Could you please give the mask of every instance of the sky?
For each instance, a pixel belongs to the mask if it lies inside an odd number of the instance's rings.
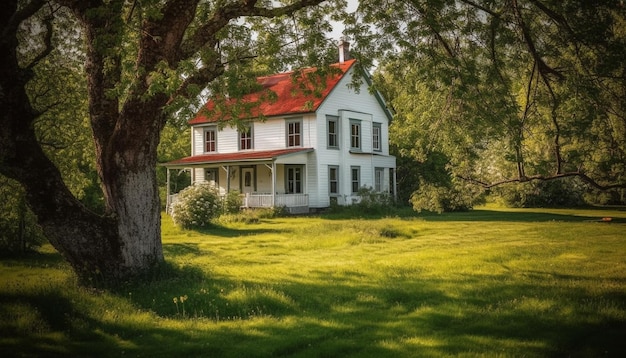
[[[331,38],[338,41],[342,35],[343,30],[345,26],[341,23],[332,21],[333,26],[333,30],[330,34]],[[354,12],[358,6],[358,0],[347,0],[347,12]]]

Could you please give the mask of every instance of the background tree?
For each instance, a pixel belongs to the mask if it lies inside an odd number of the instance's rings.
[[[347,29],[359,51],[380,60],[379,69],[385,75],[380,77],[397,89],[390,98],[398,115],[391,130],[414,141],[404,143],[405,153],[420,162],[435,152],[446,156],[449,181],[463,180],[487,189],[509,183],[522,183],[576,177],[591,189],[614,192],[613,197],[623,202],[626,170],[625,143],[626,64],[623,60],[625,53],[625,9],[622,1],[606,1],[599,4],[583,4],[579,1],[521,0],[504,2],[457,0],[419,0],[386,2],[386,11],[380,11],[379,2],[363,0]]]
[[[25,198],[50,242],[69,262],[82,279],[97,275],[106,280],[118,282],[145,273],[163,261],[160,233],[160,209],[156,178],[157,150],[161,132],[174,113],[183,118],[190,99],[195,99],[208,83],[210,93],[220,93],[235,98],[245,92],[244,79],[254,75],[250,59],[265,58],[282,44],[299,40],[302,45],[298,50],[310,53],[323,53],[319,36],[312,39],[300,36],[324,27],[330,13],[339,9],[340,1],[328,2],[314,13],[305,7],[321,4],[321,0],[290,1],[286,3],[249,0],[222,2],[191,0],[147,1],[8,0],[0,4],[0,22],[3,36],[0,40],[0,173],[21,183],[25,189]],[[72,194],[56,164],[46,155],[36,131],[36,121],[54,107],[38,108],[28,86],[37,76],[36,68],[57,51],[59,58],[68,55],[63,50],[74,28],[79,28],[83,46],[75,52],[84,56],[84,70],[88,102],[87,108],[94,146],[95,164],[103,195],[103,214],[94,213]],[[289,21],[297,31],[283,34],[271,19]],[[60,92],[69,95],[77,87],[65,81]],[[254,26],[247,26],[247,21],[254,17]]]

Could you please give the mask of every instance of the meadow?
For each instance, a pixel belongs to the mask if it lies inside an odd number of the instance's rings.
[[[366,215],[353,211],[310,216],[265,218],[247,221],[227,220],[204,230],[180,230],[163,214],[163,243],[167,264],[150,278],[115,289],[82,288],[61,258],[48,244],[30,256],[0,260],[0,356],[5,357],[71,356],[76,357],[520,357],[611,357],[626,356],[626,212],[623,208],[576,210],[483,208],[464,213],[428,214],[400,211],[387,215]]]

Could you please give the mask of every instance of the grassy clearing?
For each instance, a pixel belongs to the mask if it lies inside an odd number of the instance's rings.
[[[437,215],[401,213],[397,216],[359,218],[344,213],[324,216],[262,219],[252,224],[233,222],[203,232],[179,230],[165,215],[163,227],[164,249],[168,264],[154,281],[129,286],[115,292],[89,290],[77,286],[69,269],[49,246],[27,259],[0,260],[0,355],[5,356],[141,356],[150,357],[195,356],[253,357],[274,356],[314,357],[325,356],[414,357],[624,356],[626,346],[626,212],[617,210],[483,210],[464,213]],[[612,223],[596,222],[601,217],[613,217]]]

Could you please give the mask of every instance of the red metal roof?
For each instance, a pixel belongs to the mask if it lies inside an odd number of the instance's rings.
[[[299,153],[303,153],[313,151],[313,148],[287,148],[289,149],[284,149],[261,151],[248,151],[229,153],[212,153],[186,157],[163,164],[164,166],[177,167],[183,167],[196,165],[209,164],[223,163],[263,161],[272,161],[282,156]]]
[[[294,72],[281,73],[257,78],[258,83],[263,86],[264,90],[247,95],[241,100],[245,103],[258,103],[248,112],[239,114],[239,119],[255,118],[261,115],[266,117],[293,114],[315,112],[339,81],[355,62],[354,59],[330,66],[340,69],[340,73],[332,74],[323,81],[319,79],[313,81],[322,81],[315,86],[306,75],[315,72],[317,68],[310,68],[303,71],[303,76],[296,81],[294,79]],[[215,122],[219,120],[227,120],[232,118],[230,113],[224,113],[217,109],[212,99],[205,105],[205,109],[199,111],[195,118],[188,122],[193,125],[197,124]],[[271,99],[267,99],[268,91],[272,91],[276,96]],[[304,82],[306,89],[301,88]]]

